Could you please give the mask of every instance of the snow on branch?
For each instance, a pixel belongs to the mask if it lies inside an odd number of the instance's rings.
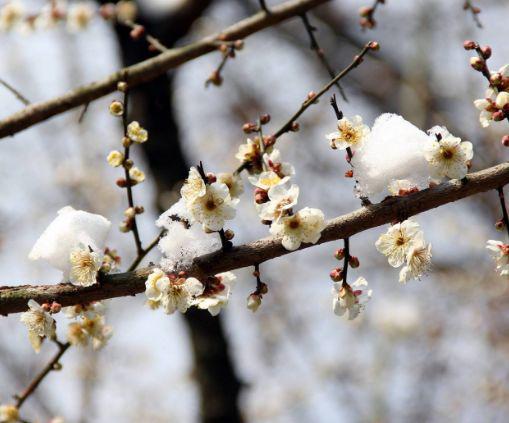
[[[402,221],[416,214],[483,192],[501,187],[509,183],[509,163],[504,163],[468,175],[463,180],[452,180],[435,187],[427,189],[402,197],[390,197],[377,204],[373,204],[329,221],[316,245],[323,243],[346,238],[363,231],[395,221]],[[67,283],[55,285],[35,286],[28,285],[11,287],[0,287],[0,314],[5,315],[26,310],[28,300],[32,299],[41,304],[55,301],[64,306],[87,303],[104,299],[138,294],[145,290],[145,282],[153,268],[148,267],[136,271],[104,276],[98,283],[91,286],[77,286]],[[266,238],[235,247],[228,251],[220,251],[195,258],[192,264],[183,270],[187,275],[201,278],[205,276],[254,265],[291,253],[283,247],[280,238]],[[311,244],[303,244],[299,249],[310,248]]]
[[[63,95],[44,102],[34,103],[1,121],[0,122],[0,138],[13,135],[49,118],[90,102],[115,91],[119,81],[126,81],[131,88],[156,78],[169,70],[189,61],[216,50],[221,42],[239,40],[290,18],[300,15],[330,0],[290,0],[282,4],[272,7],[269,14],[263,11],[257,13],[230,26],[218,34],[206,37],[200,41],[181,47],[167,50],[159,55],[120,70],[99,81],[76,88]]]

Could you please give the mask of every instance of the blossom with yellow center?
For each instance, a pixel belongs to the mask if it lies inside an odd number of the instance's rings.
[[[431,264],[431,244],[426,244],[422,241],[418,241],[408,251],[406,258],[406,264],[399,273],[399,282],[404,283],[408,282],[411,279],[418,279],[427,272]]]
[[[232,200],[230,196],[228,188],[224,183],[215,182],[206,186],[206,191],[204,195],[195,199],[189,207],[189,210],[192,216],[197,222],[201,223],[205,231],[218,231],[223,228],[225,221],[234,219],[236,211],[235,207],[239,200],[237,199]]]
[[[82,246],[71,251],[70,256],[70,265],[69,278],[71,282],[83,286],[89,286],[96,283],[97,274],[102,264],[102,259],[101,255],[93,251],[88,246]]]
[[[247,165],[247,168],[250,173],[252,172],[257,173],[261,170],[261,166],[262,156],[260,147],[259,143],[248,138],[245,144],[241,144],[239,147],[238,152],[235,156],[240,162]]]
[[[389,264],[394,267],[400,267],[405,261],[407,254],[412,246],[418,241],[422,240],[423,236],[422,232],[418,223],[409,219],[391,226],[386,233],[380,236],[375,245],[378,251],[384,255],[387,256]]]
[[[370,132],[370,130],[368,126],[362,123],[362,117],[356,114],[352,119],[344,118],[340,119],[337,124],[338,131],[326,135],[326,137],[330,142],[332,148],[343,150],[348,147],[354,150],[359,149]]]
[[[238,175],[231,173],[219,173],[217,176],[217,182],[223,183],[228,187],[231,198],[237,198],[241,196],[244,191],[244,187],[241,179]]]
[[[132,121],[127,127],[127,134],[128,138],[134,142],[139,143],[143,143],[147,141],[148,139],[148,132],[144,128],[140,126],[139,122],[135,121]]]
[[[114,150],[109,153],[107,157],[107,161],[110,166],[115,167],[121,166],[124,160],[124,154],[119,151],[115,150]]]
[[[171,281],[167,294],[162,297],[161,302],[163,308],[166,314],[172,314],[177,310],[182,313],[185,313],[190,306],[194,304],[194,299],[203,293],[204,287],[202,283],[197,279],[192,277],[190,278],[178,278]]]
[[[282,237],[282,244],[284,248],[290,251],[298,249],[302,242],[314,244],[319,240],[321,233],[325,226],[325,220],[323,212],[318,209],[310,208],[306,207],[295,214],[291,216],[283,217],[277,221],[273,222],[270,228],[270,233],[276,236]]]
[[[248,178],[252,185],[265,190],[269,190],[272,187],[280,185],[286,183],[289,179],[288,175],[282,178],[275,172],[271,170],[269,171],[265,171],[257,175],[252,175],[248,177]]]
[[[32,346],[37,353],[39,352],[43,341],[46,338],[54,338],[56,326],[54,320],[49,313],[42,308],[37,302],[31,299],[28,302],[29,311],[24,312],[20,317],[20,321],[26,325],[28,330],[29,339]]]

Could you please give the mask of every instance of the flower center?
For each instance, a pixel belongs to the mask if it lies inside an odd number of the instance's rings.
[[[209,199],[205,204],[206,209],[210,211],[214,210],[216,207],[216,205],[213,199]]]
[[[453,156],[454,155],[452,151],[449,149],[448,149],[441,147],[440,149],[440,153],[442,157],[446,160],[450,160]]]
[[[403,235],[400,235],[396,240],[396,244],[397,246],[401,246],[405,244],[406,242],[405,237],[404,239]]]

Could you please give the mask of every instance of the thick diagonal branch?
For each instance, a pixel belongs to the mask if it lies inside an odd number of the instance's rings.
[[[509,163],[504,163],[469,175],[463,180],[452,180],[436,187],[418,192],[405,197],[391,197],[380,203],[361,208],[351,213],[330,220],[323,232],[318,244],[346,238],[366,230],[388,223],[401,220],[434,208],[483,192],[509,184]],[[29,285],[10,287],[0,287],[0,314],[5,315],[26,310],[28,300],[33,299],[40,303],[56,301],[64,306],[111,298],[138,294],[144,291],[146,277],[152,269],[148,267],[135,271],[105,276],[100,283],[89,287],[80,287],[69,284],[38,286]],[[284,249],[279,238],[265,238],[233,248],[226,252],[220,251],[196,258],[191,266],[184,270],[190,275],[200,278],[209,275],[250,266],[291,253]],[[300,249],[311,248],[312,244],[304,244]]]
[[[121,80],[125,80],[132,87],[154,79],[173,68],[217,49],[219,41],[242,39],[252,34],[279,23],[292,17],[299,16],[313,8],[330,0],[290,0],[282,4],[272,7],[270,14],[263,10],[229,27],[218,34],[212,35],[192,44],[185,46],[168,50],[154,57],[115,72],[103,80],[79,87],[61,96],[44,102],[34,103],[20,111],[0,121],[0,138],[12,135],[40,122],[106,95],[116,90],[117,83]]]

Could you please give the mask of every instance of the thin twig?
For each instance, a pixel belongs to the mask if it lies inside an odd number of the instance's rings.
[[[301,17],[305,28],[310,40],[310,47],[316,54],[322,64],[329,74],[330,78],[334,78],[336,74],[335,70],[332,67],[326,57],[323,49],[319,45],[314,33],[317,30],[316,27],[312,26],[308,19],[307,14],[304,13]],[[335,84],[340,94],[344,101],[348,102],[346,95],[341,85],[337,81]]]
[[[464,3],[463,8],[466,11],[470,11],[473,19],[477,27],[481,29],[483,28],[482,22],[480,20],[478,15],[480,14],[481,10],[479,7],[473,5],[471,1],[470,0],[466,0]]]
[[[135,259],[129,267],[127,271],[131,271],[135,270],[148,253],[156,246],[166,231],[163,229],[159,234],[150,244],[140,252],[137,255]]]
[[[59,347],[57,352],[42,370],[38,373],[21,394],[13,396],[16,400],[15,405],[19,409],[29,397],[37,388],[39,385],[51,371],[56,370],[60,359],[65,352],[67,351],[71,344],[69,342],[63,343],[59,342],[58,340],[54,340],[55,344]]]
[[[161,53],[165,52],[169,50],[165,45],[160,42],[160,40],[149,34],[144,33],[144,38],[150,47],[157,51]],[[142,26],[131,21],[127,20],[119,21],[121,20],[117,21],[118,24],[134,30]],[[144,26],[143,29],[144,32]]]
[[[506,206],[503,188],[503,186],[497,187],[501,208],[503,215],[503,220],[509,237],[509,217]]]
[[[343,276],[343,284],[347,284],[348,286],[347,278],[349,265],[350,255],[350,250],[349,237],[345,237],[343,241],[344,241],[344,255]]]
[[[84,119],[86,113],[87,113],[90,103],[90,101],[83,106],[82,111],[81,111],[78,119],[78,123],[82,123]]]
[[[8,90],[22,103],[26,106],[27,106],[31,104],[29,100],[15,88],[4,80],[0,78],[0,84],[2,85]]]

